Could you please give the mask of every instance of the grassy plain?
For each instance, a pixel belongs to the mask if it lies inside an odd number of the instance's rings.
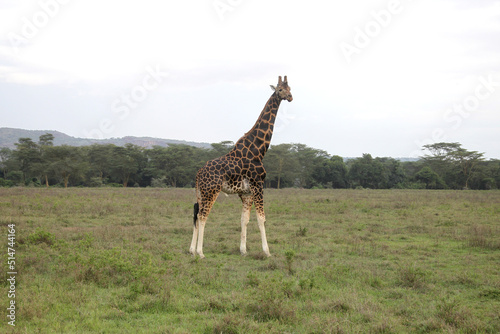
[[[247,246],[250,253],[245,257],[239,256],[240,202],[237,196],[220,196],[207,222],[204,247],[205,259],[193,258],[188,252],[192,231],[192,205],[195,199],[193,189],[58,189],[0,188],[0,220],[2,235],[2,270],[7,268],[7,224],[16,224],[16,267],[18,271],[16,293],[16,327],[8,326],[6,317],[2,316],[0,332],[7,333],[440,333],[500,333],[500,191],[328,190],[265,190],[267,232],[272,258],[263,257],[254,209],[249,226]],[[9,302],[7,295],[8,285],[5,278],[0,296],[0,306],[4,315]]]

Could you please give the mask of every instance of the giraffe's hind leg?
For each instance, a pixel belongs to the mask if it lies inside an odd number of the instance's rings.
[[[210,211],[214,203],[217,198],[219,193],[217,191],[215,194],[209,195],[205,195],[205,197],[202,193],[198,202],[199,206],[199,210],[197,215],[196,224],[193,230],[193,235],[191,244],[190,251],[193,255],[198,254],[200,258],[204,258],[203,249],[203,242],[205,225]],[[196,254],[195,251],[195,246],[196,248]]]
[[[202,219],[199,219],[198,222],[199,225],[198,230],[198,236],[197,247],[196,251],[199,256],[201,259],[205,258],[204,254],[203,253],[203,243],[204,231],[206,220],[206,218]]]
[[[193,226],[193,233],[191,245],[189,251],[194,257],[196,254],[196,246],[198,234],[198,225],[194,225],[196,226]]]
[[[199,205],[197,201],[194,205],[194,210],[193,217],[194,221],[193,228],[193,232],[192,241],[190,247],[190,252],[194,257],[196,254],[196,246],[198,234],[198,228],[199,224],[196,222],[198,221]]]

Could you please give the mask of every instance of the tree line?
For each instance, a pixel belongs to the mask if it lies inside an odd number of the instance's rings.
[[[97,144],[79,147],[65,145],[53,146],[53,134],[44,134],[35,142],[29,138],[20,138],[15,149],[4,148],[0,149],[0,186],[75,186],[98,187],[102,186],[141,187],[194,187],[196,171],[207,161],[225,154],[231,150],[232,142],[213,143],[209,149],[184,145],[156,146],[147,149],[131,144],[123,146]],[[483,153],[465,150],[459,143],[435,143],[422,147],[426,153],[417,161],[402,162],[393,158],[374,158],[369,154],[345,161],[342,157],[300,144],[283,144],[271,146],[264,159],[267,176],[265,182],[267,188],[299,187],[304,188],[359,188],[382,189],[401,188],[424,189],[496,189],[500,188],[500,160],[485,160]]]

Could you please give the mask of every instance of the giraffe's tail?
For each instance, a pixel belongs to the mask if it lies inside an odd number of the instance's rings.
[[[193,223],[196,228],[197,219],[197,217],[199,210],[199,205],[197,201],[194,205],[194,208]]]

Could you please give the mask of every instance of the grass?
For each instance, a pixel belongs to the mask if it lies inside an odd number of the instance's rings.
[[[268,239],[272,258],[263,256],[254,212],[248,228],[248,255],[242,258],[239,254],[241,204],[237,196],[220,197],[209,218],[205,232],[204,254],[208,257],[202,261],[187,254],[192,233],[192,205],[196,199],[191,189],[64,189],[0,188],[0,224],[6,249],[8,224],[16,224],[17,309],[16,327],[9,326],[5,317],[0,326],[0,332],[11,333],[388,333],[500,333],[500,191],[326,190],[305,190],[293,189],[265,191]],[[0,293],[0,306],[5,310],[9,302],[7,281],[3,280],[4,293]],[[4,250],[2,262],[6,268],[7,254]]]

